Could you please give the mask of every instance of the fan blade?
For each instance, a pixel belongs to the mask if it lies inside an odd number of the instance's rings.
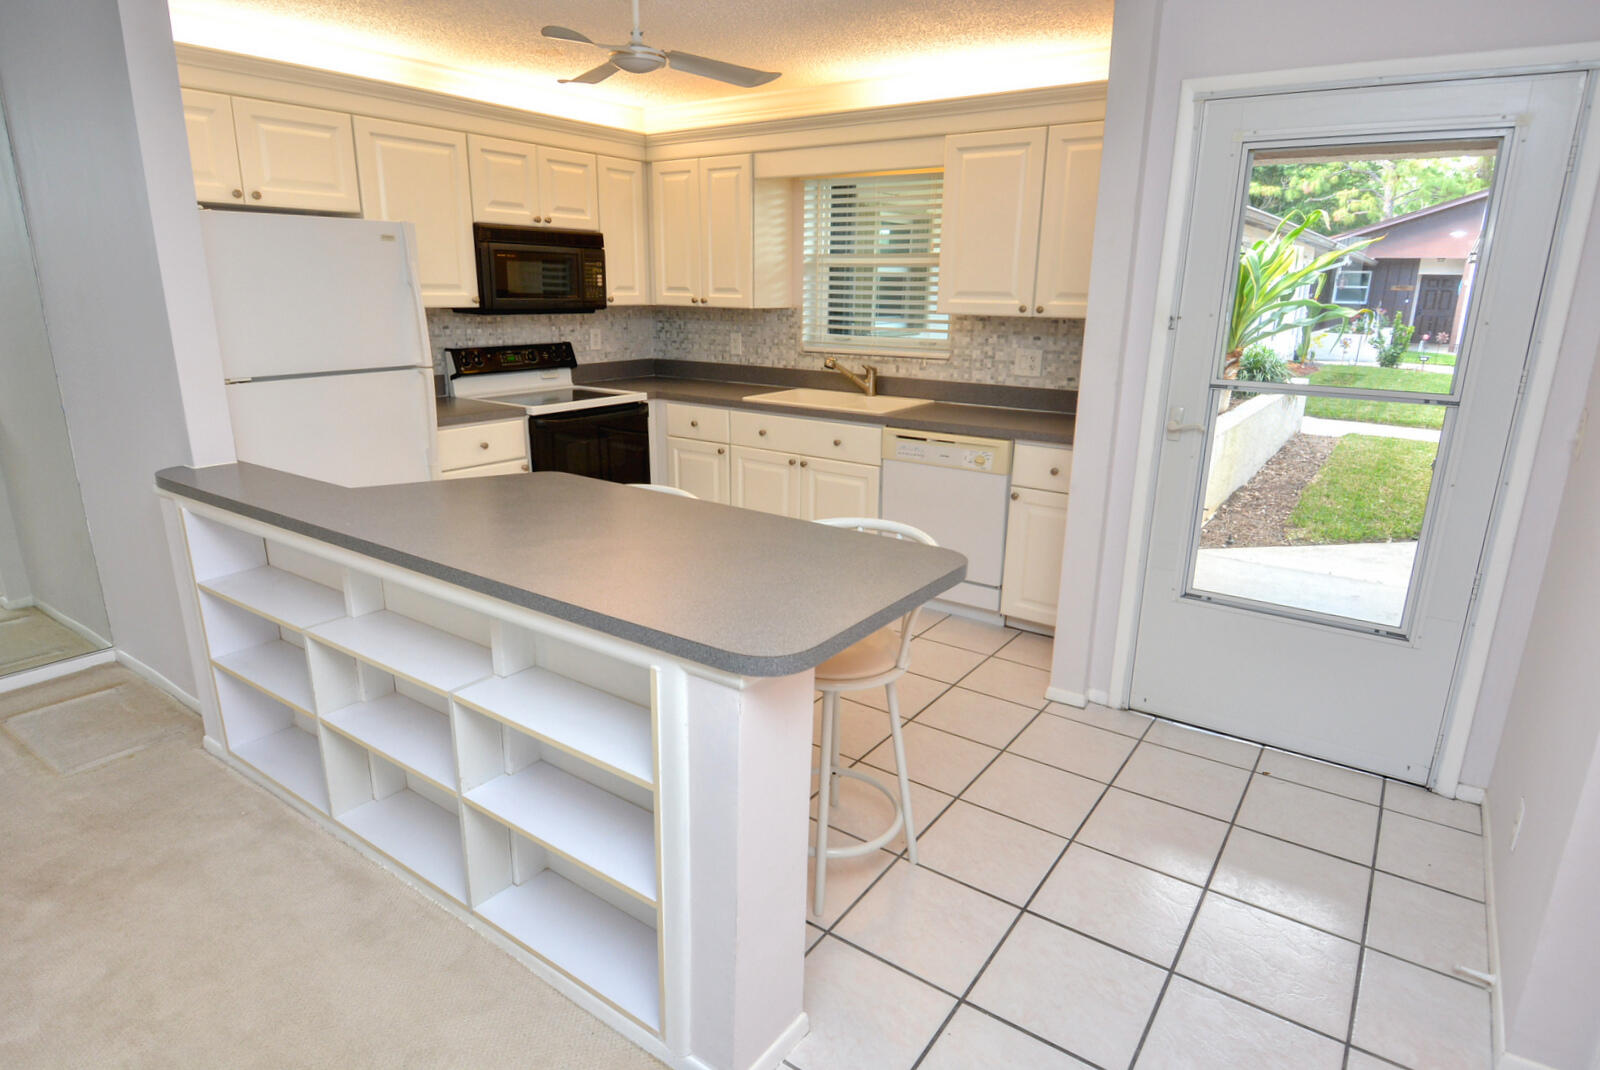
[[[604,63],[576,77],[568,79],[560,79],[559,82],[563,84],[573,83],[594,84],[602,81],[609,77],[620,69],[609,60]]]
[[[546,37],[568,40],[584,43],[595,44],[592,40],[580,32],[564,27],[552,25],[547,25],[542,28],[542,35]]]
[[[690,74],[705,77],[747,88],[765,84],[781,76],[779,72],[766,72],[679,51],[670,51],[665,53],[671,68]]]

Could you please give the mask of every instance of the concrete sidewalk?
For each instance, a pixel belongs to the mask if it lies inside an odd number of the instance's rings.
[[[1392,626],[1400,624],[1417,546],[1415,542],[1203,549],[1198,552],[1194,584],[1196,589]]]
[[[1358,434],[1423,441],[1439,442],[1441,432],[1436,429],[1408,427],[1403,426],[1309,417],[1302,417],[1300,433],[1308,435],[1340,437],[1350,434]]]

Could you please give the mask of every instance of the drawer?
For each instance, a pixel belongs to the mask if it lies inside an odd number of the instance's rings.
[[[1071,448],[1025,443],[1018,443],[1015,448],[1012,473],[1012,484],[1016,486],[1065,493],[1069,490],[1072,456]]]
[[[440,468],[445,471],[505,461],[523,461],[527,459],[528,432],[526,418],[519,417],[508,421],[441,428],[438,433]]]
[[[445,479],[471,478],[471,477],[526,473],[531,468],[526,460],[510,460],[442,471],[440,478]]]
[[[667,432],[669,436],[724,443],[729,441],[729,410],[715,407],[674,403],[666,403]]]
[[[734,444],[817,457],[822,457],[875,466],[881,465],[881,430],[878,426],[806,419],[740,410],[731,413],[731,440]]]

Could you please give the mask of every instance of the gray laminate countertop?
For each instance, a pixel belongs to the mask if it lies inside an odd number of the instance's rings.
[[[516,407],[479,401],[472,399],[449,397],[436,397],[437,426],[443,428],[475,424],[526,419],[526,412]]]
[[[959,553],[563,473],[545,472],[350,489],[247,463],[202,468],[167,468],[155,476],[163,490],[693,662],[740,675],[779,676],[805,671],[965,578],[967,560]]]
[[[644,392],[651,398],[707,404],[801,416],[950,433],[1071,445],[1076,420],[1072,414],[935,401],[931,401],[884,415],[761,403],[749,396],[786,389],[780,386],[758,385],[720,381],[651,376],[639,378],[600,380],[591,385]]]

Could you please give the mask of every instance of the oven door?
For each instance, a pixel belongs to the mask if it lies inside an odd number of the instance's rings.
[[[648,429],[648,404],[639,402],[609,408],[580,410],[531,417],[529,422],[531,467],[535,471],[560,471],[623,483],[645,483],[651,481]]]
[[[585,277],[585,254],[592,251],[573,246],[549,246],[485,241],[478,245],[478,266],[480,290],[480,307],[485,311],[512,312],[560,312],[593,311],[595,306],[586,294]]]

